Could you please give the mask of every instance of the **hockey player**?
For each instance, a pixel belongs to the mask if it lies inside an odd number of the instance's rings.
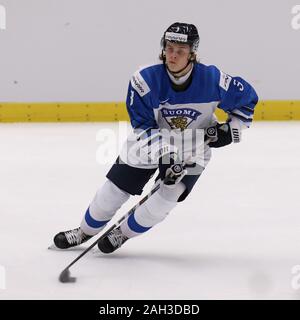
[[[196,57],[199,41],[198,29],[192,24],[175,22],[165,31],[161,40],[162,51],[160,55],[161,63],[140,69],[132,77],[129,85],[126,104],[134,132],[128,138],[116,162],[106,175],[107,179],[104,184],[97,192],[86,212],[79,228],[58,233],[54,238],[54,242],[57,247],[63,249],[79,245],[83,243],[100,232],[124,203],[129,199],[130,195],[141,195],[144,186],[158,169],[158,177],[155,182],[160,184],[160,188],[117,227],[98,243],[99,249],[105,253],[113,252],[129,239],[142,234],[163,220],[178,203],[186,199],[211,157],[211,148],[221,147],[241,141],[242,130],[250,126],[258,97],[252,86],[240,77],[232,77],[213,66],[207,66],[197,61]],[[218,123],[214,114],[217,107],[229,114],[226,123]],[[206,130],[206,136],[211,138],[204,144],[195,139],[196,130]],[[166,136],[172,132],[172,139]],[[203,152],[196,153],[202,147]],[[212,130],[213,135],[209,135]]]

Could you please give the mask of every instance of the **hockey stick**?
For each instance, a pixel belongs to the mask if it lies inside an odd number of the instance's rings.
[[[96,246],[100,239],[102,239],[110,232],[115,228],[118,226],[128,217],[140,206],[159,189],[162,182],[158,184],[143,198],[130,210],[124,215],[113,225],[105,232],[93,243],[75,259],[60,273],[59,280],[60,282],[65,283],[75,282],[76,278],[75,277],[71,277],[71,274],[69,269],[80,259],[88,252],[94,247]],[[211,136],[206,142],[207,144],[211,140]],[[167,176],[164,181],[165,183],[169,177]]]
[[[88,252],[98,243],[100,239],[104,238],[108,233],[118,226],[128,217],[140,206],[151,196],[160,188],[160,183],[159,183],[143,198],[130,210],[124,215],[113,225],[105,232],[93,243],[83,252],[75,259],[60,273],[59,277],[59,281],[63,283],[68,283],[77,281],[75,277],[71,277],[70,268],[72,266]]]

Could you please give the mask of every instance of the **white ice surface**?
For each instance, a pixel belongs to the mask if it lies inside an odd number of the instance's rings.
[[[99,145],[95,137],[100,128],[116,128],[116,124],[103,123],[85,124],[0,124],[0,264],[6,271],[6,289],[0,288],[0,299],[299,299],[300,291],[292,288],[292,267],[300,264],[300,212],[299,197],[300,169],[300,122],[261,122],[244,132],[242,143],[213,151],[212,159],[189,198],[172,212],[166,220],[145,234],[129,241],[118,251],[111,255],[88,254],[71,268],[72,275],[77,277],[77,282],[72,284],[58,283],[58,276],[64,267],[82,252],[81,248],[62,252],[46,250],[56,232],[78,226],[85,211],[96,190],[104,181],[109,165],[99,165],[96,161],[96,151]],[[120,211],[119,216],[132,206],[138,198],[132,198]]]

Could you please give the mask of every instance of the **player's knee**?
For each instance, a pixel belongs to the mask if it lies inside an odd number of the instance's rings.
[[[175,202],[177,202],[180,196],[185,192],[186,188],[186,186],[181,182],[177,183],[179,184],[169,186],[169,185],[162,184],[158,192],[161,196],[164,199],[168,201]]]
[[[109,180],[107,180],[103,186],[98,190],[95,196],[91,205],[93,205],[97,207],[99,207],[104,211],[108,212],[115,211],[121,207],[129,198],[130,197],[129,193],[126,192],[122,190]]]
[[[165,219],[168,214],[168,212],[161,207],[159,209],[155,210],[153,210],[153,207],[149,206],[146,205],[144,211],[145,209],[145,219],[147,220],[147,224],[150,225],[154,225],[160,222]]]
[[[154,220],[159,221],[163,220],[168,214],[171,210],[175,208],[177,204],[177,200],[176,197],[171,196],[167,191],[163,192],[157,192],[154,194],[145,202],[145,206],[147,210],[148,215]]]

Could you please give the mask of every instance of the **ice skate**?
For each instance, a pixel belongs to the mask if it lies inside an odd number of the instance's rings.
[[[80,227],[75,229],[61,232],[57,234],[54,238],[54,243],[57,248],[62,249],[66,249],[77,246],[85,242],[91,238],[92,236],[87,235],[82,231]]]
[[[120,227],[118,227],[109,232],[106,236],[98,241],[98,247],[101,252],[106,253],[111,253],[122,246],[128,239],[125,235],[123,235],[121,229],[120,231]]]

